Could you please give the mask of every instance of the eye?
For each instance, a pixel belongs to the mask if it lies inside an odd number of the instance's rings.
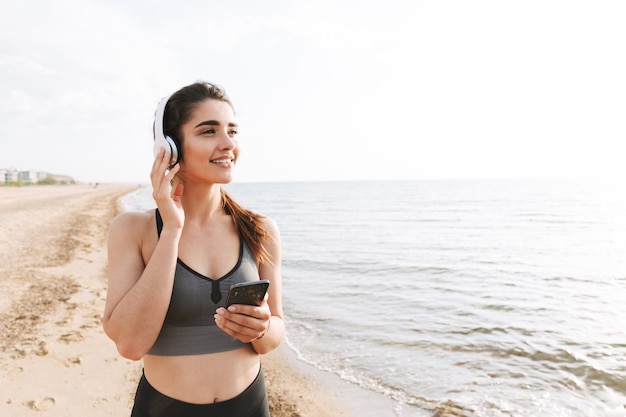
[[[208,129],[207,129],[202,132],[203,136],[205,134],[215,134],[216,132],[216,130],[212,128]]]
[[[238,134],[238,131],[233,129],[234,130],[230,130],[229,133],[228,131],[229,135],[234,136]]]

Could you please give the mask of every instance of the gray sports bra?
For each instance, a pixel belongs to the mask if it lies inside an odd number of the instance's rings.
[[[224,306],[229,288],[233,283],[260,280],[255,260],[245,242],[241,240],[238,262],[232,270],[222,277],[215,280],[202,275],[186,265],[178,258],[175,272],[174,283],[169,307],[161,330],[154,344],[147,354],[168,356],[206,354],[233,350],[246,345],[242,342],[228,335],[216,325],[213,317],[217,308]],[[159,237],[162,229],[162,220],[157,208],[156,213],[157,229]]]

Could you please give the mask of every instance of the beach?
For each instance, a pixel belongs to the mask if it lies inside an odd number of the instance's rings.
[[[46,186],[0,187],[0,290],[3,294],[0,305],[0,415],[13,417],[32,416],[126,416],[130,414],[134,392],[141,370],[141,363],[124,359],[117,352],[114,344],[103,332],[101,322],[106,293],[106,242],[109,224],[120,211],[119,198],[135,189],[133,185],[52,185]],[[330,392],[313,376],[290,364],[285,345],[262,358],[273,417],[351,416],[338,397],[342,392]]]

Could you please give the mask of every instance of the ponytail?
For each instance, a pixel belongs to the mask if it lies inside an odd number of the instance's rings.
[[[221,191],[222,203],[226,213],[232,217],[239,234],[251,250],[254,257],[258,264],[273,264],[269,254],[264,245],[264,242],[271,241],[272,237],[266,228],[263,221],[264,216],[244,208],[240,205],[222,188]]]

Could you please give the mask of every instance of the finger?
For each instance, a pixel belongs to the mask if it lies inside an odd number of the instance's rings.
[[[153,170],[158,170],[165,171],[167,168],[169,164],[170,158],[170,152],[164,148],[161,148],[158,153],[153,162]]]
[[[237,332],[248,334],[250,332],[246,332],[242,329],[247,329],[256,332],[263,329],[264,323],[267,319],[264,314],[255,313],[258,315],[246,314],[244,312],[236,313],[231,312],[229,306],[229,311],[222,308],[216,312],[216,316],[225,320],[225,326]],[[255,311],[255,308],[249,309],[245,309],[245,307],[251,307],[244,305],[235,305],[248,311],[250,310]]]
[[[246,316],[260,320],[267,320],[271,316],[271,312],[267,304],[266,300],[263,300],[262,304],[258,306],[254,306],[242,304],[234,304],[228,307],[227,312]],[[232,319],[229,315],[228,319]]]
[[[157,154],[154,159],[152,167],[153,169],[157,166],[159,165],[160,161],[162,158],[164,152],[166,152],[164,148],[160,148]]]
[[[163,197],[170,197],[170,193],[172,189],[172,182],[180,168],[179,163],[170,169],[168,167],[169,160],[165,157],[168,155],[163,155],[163,149],[160,154],[160,156],[166,156],[159,161],[159,156],[155,160],[155,164],[151,173],[151,178],[155,192],[156,193],[167,193],[167,195],[163,195]]]
[[[161,156],[164,151],[165,150],[161,149],[153,161],[150,174],[151,181],[154,183],[155,175],[157,172],[160,165],[160,158]]]
[[[167,172],[167,163],[168,157],[167,152],[163,147],[157,155],[154,160],[150,174],[153,185],[160,185],[164,176],[166,176]]]
[[[237,323],[237,322],[228,319],[216,313],[215,318],[216,324],[225,332],[230,335],[243,341],[242,339],[246,339],[246,342],[256,337],[261,331]]]
[[[173,181],[176,175],[180,169],[180,165],[178,163],[172,167],[167,169],[165,173],[165,176],[169,179],[167,180]]]
[[[176,202],[178,203],[182,201],[182,197],[184,190],[184,184],[180,183],[178,183],[173,189],[172,195],[172,199]]]

